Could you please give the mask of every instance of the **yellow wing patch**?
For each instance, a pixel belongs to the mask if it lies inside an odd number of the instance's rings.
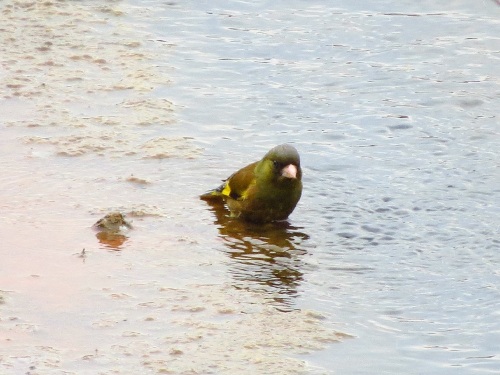
[[[228,180],[220,192],[221,195],[237,200],[245,200],[248,196],[248,188],[241,192],[241,193],[236,190],[232,189],[231,190],[230,181]]]
[[[225,185],[221,192],[221,194],[229,197],[231,193],[231,189],[228,181]]]

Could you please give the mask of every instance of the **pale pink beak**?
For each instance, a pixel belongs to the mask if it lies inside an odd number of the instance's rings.
[[[289,164],[281,170],[281,174],[283,177],[295,179],[297,178],[297,168],[295,165],[291,164]]]

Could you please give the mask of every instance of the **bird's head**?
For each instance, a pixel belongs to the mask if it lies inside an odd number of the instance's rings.
[[[283,144],[273,148],[264,156],[263,160],[266,170],[271,173],[273,177],[280,181],[291,181],[296,180],[301,181],[302,175],[300,164],[300,158],[298,152],[293,146],[287,144]]]

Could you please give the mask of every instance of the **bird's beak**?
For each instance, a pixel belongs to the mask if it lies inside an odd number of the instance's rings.
[[[291,164],[289,164],[281,170],[281,174],[282,176],[287,178],[296,179],[297,177],[297,168],[295,165]]]

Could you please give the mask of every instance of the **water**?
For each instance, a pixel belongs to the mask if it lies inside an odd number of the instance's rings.
[[[4,6],[2,16],[9,25],[22,26],[32,43],[17,43],[22,36],[12,26],[3,44],[2,132],[0,159],[3,167],[0,285],[2,292],[0,361],[6,373],[129,373],[174,373],[471,374],[496,373],[500,367],[499,248],[499,87],[498,68],[500,9],[495,2],[337,2],[199,2],[165,3],[154,0],[95,4],[33,5],[22,8]],[[196,198],[238,168],[261,157],[270,147],[283,142],[293,143],[301,153],[304,176],[304,196],[287,224],[256,227],[225,218],[225,212],[208,206]],[[89,226],[112,209],[129,213],[135,227],[116,242],[100,241]]]

